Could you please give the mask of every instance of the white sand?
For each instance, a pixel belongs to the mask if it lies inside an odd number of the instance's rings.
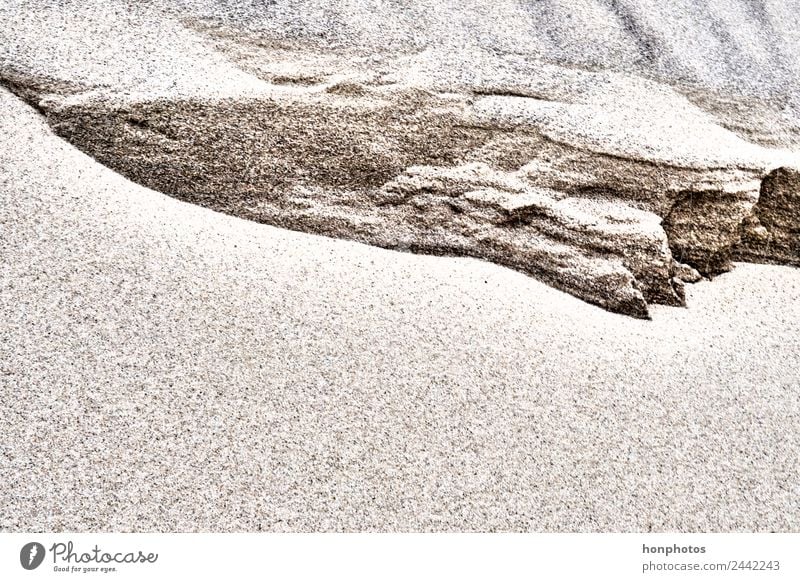
[[[83,92],[83,98],[102,96],[107,98],[109,93],[125,96],[146,93],[152,96],[168,94],[172,96],[201,94],[210,97],[264,90],[264,83],[231,66],[223,56],[208,48],[202,38],[182,26],[174,19],[145,2],[126,3],[115,0],[0,0],[0,73],[33,81],[54,80],[65,82]]]
[[[32,110],[0,91],[0,381],[0,528],[4,531],[33,530],[537,530],[597,530],[800,531],[800,270],[744,264],[713,282],[688,287],[690,309],[656,308],[651,322],[610,314],[509,270],[474,260],[421,257],[261,226],[188,205],[130,183],[53,136]]]
[[[683,81],[718,90],[740,92],[762,97],[790,94],[795,105],[800,105],[795,84],[800,71],[800,36],[797,25],[799,0],[705,0],[673,0],[666,2],[659,0],[556,0],[523,2],[516,0],[320,0],[172,0],[164,3],[183,16],[221,18],[233,27],[250,29],[288,41],[318,42],[324,47],[359,47],[379,53],[413,52],[437,45],[447,47],[451,53],[478,46],[499,54],[533,56],[552,62],[643,74],[670,81]],[[69,0],[85,5],[88,0]],[[470,69],[466,61],[459,66]]]

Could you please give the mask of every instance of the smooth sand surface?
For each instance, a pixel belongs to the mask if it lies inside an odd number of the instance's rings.
[[[653,321],[640,321],[602,311],[523,275],[481,261],[417,256],[262,226],[188,205],[128,182],[55,137],[34,111],[0,90],[0,530],[138,531],[311,530],[800,531],[800,270],[743,264],[712,282],[688,286],[690,309],[655,307]]]

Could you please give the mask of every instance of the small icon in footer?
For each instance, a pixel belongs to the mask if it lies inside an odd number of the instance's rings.
[[[44,559],[45,555],[45,549],[43,545],[37,542],[29,542],[23,546],[20,552],[20,562],[23,568],[27,570],[32,570],[40,566]]]

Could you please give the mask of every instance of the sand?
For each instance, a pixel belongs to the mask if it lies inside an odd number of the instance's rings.
[[[800,531],[800,492],[800,270],[744,264],[712,281],[688,286],[689,309],[654,307],[651,322],[608,313],[511,270],[475,260],[418,256],[259,225],[183,203],[129,182],[55,137],[34,111],[4,90],[0,94],[0,260],[0,530],[5,531],[369,531],[373,530],[654,531]]]

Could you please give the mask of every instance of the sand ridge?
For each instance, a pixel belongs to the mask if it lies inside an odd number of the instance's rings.
[[[0,261],[0,388],[3,443],[0,458],[0,522],[4,531],[338,531],[391,530],[638,531],[799,531],[799,457],[800,272],[787,268],[743,264],[712,282],[689,287],[690,309],[654,307],[650,323],[605,312],[517,273],[481,261],[420,256],[262,226],[187,204],[128,182],[54,136],[33,110],[4,90],[0,98]]]

